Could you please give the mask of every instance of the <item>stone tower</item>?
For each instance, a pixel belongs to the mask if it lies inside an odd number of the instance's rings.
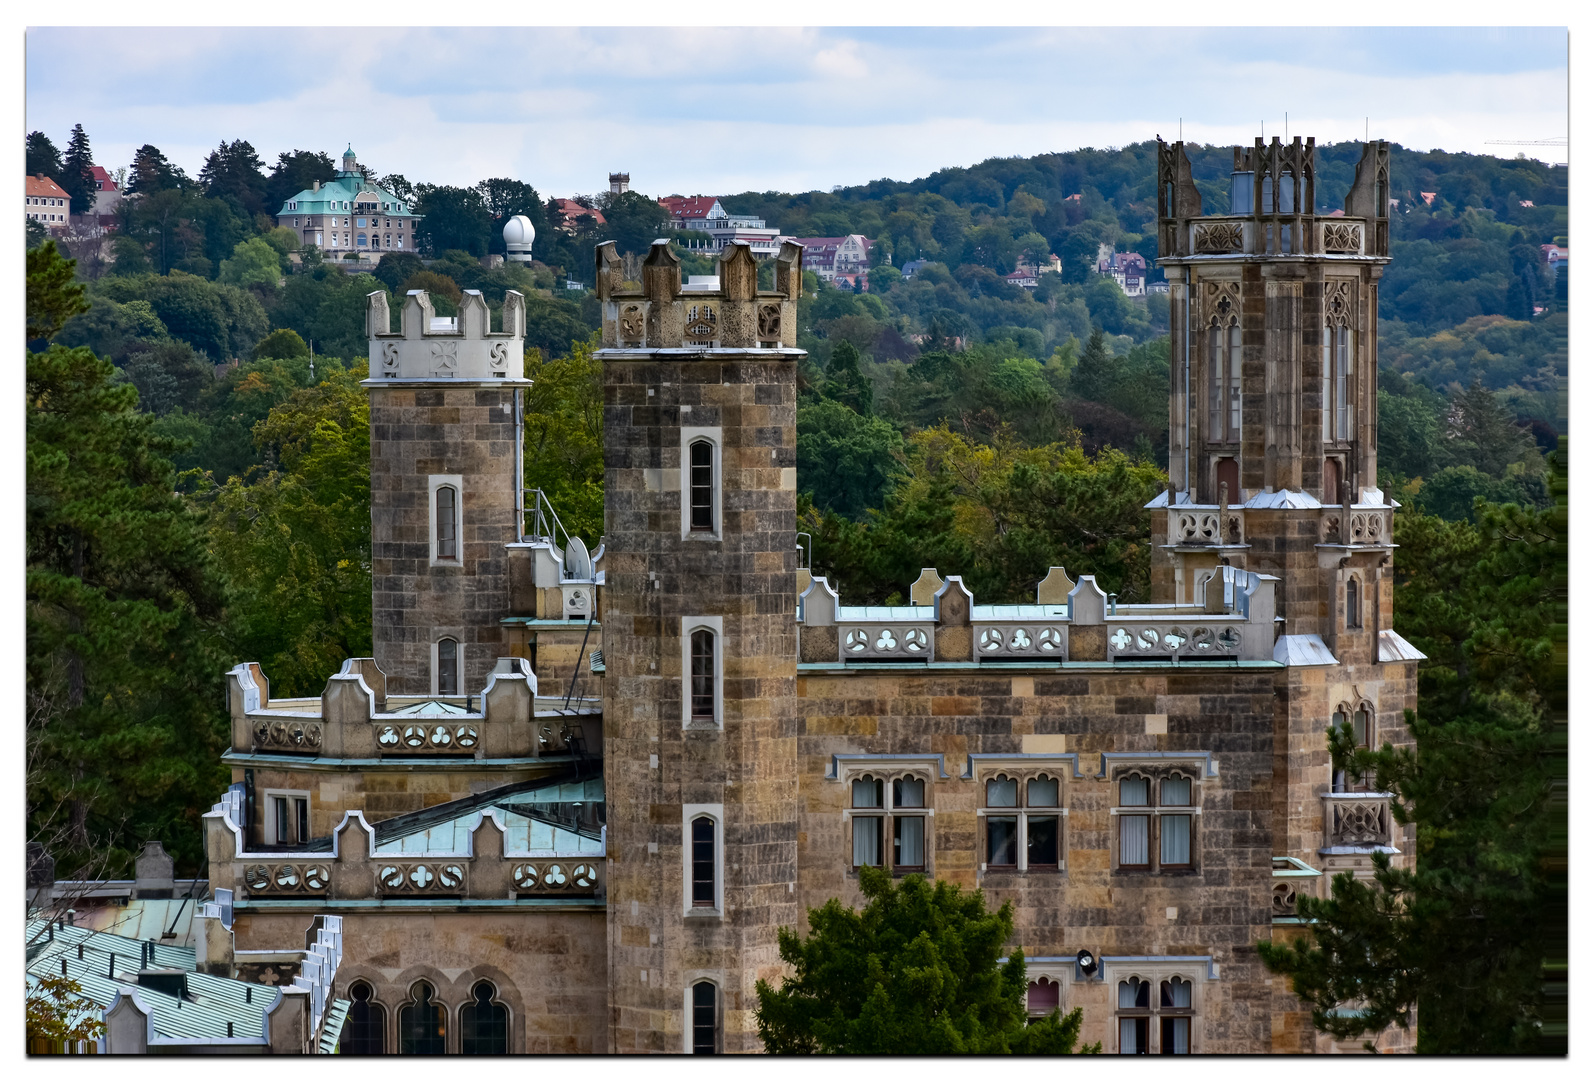
[[[459,696],[480,692],[502,649],[501,619],[510,612],[506,544],[518,541],[520,390],[530,383],[523,376],[524,299],[518,292],[506,293],[500,330],[491,329],[492,314],[478,291],[465,292],[456,318],[436,318],[426,292],[412,290],[405,299],[399,332],[393,332],[385,292],[369,294],[368,314],[371,465],[373,648],[391,694]]]
[[[752,1019],[755,980],[779,973],[776,929],[796,924],[797,833],[795,496],[796,308],[801,282],[801,248],[787,243],[778,257],[775,292],[758,291],[756,263],[745,242],[727,247],[715,281],[682,285],[678,261],[660,239],[643,264],[641,289],[628,288],[612,243],[597,249],[596,281],[603,312],[606,574],[604,607],[606,784],[608,793],[610,1049],[615,1052],[750,1051],[759,1047]]]

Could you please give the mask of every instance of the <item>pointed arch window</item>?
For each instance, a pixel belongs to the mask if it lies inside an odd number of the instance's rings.
[[[425,981],[416,983],[412,989],[410,1001],[399,1009],[400,1053],[406,1055],[441,1055],[445,1053],[446,1019],[443,1007],[435,1001],[433,988]]]
[[[1355,421],[1354,404],[1351,399],[1354,385],[1354,355],[1353,340],[1348,326],[1343,320],[1327,323],[1323,329],[1322,362],[1323,439],[1328,442],[1342,442],[1351,439]]]
[[[1345,587],[1345,624],[1348,629],[1356,629],[1362,627],[1362,604],[1359,578],[1353,575],[1347,579]]]
[[[718,988],[711,982],[705,980],[692,984],[690,1001],[691,1017],[691,1049],[693,1054],[714,1054],[718,1052]]]
[[[435,693],[440,696],[457,696],[459,692],[459,642],[452,638],[442,638],[436,643],[435,682]]]
[[[1240,438],[1242,397],[1241,392],[1241,331],[1238,318],[1227,296],[1218,303],[1218,314],[1213,317],[1208,327],[1208,367],[1209,377],[1208,418],[1209,440],[1213,442],[1238,442]]]
[[[472,992],[472,1002],[461,1008],[461,1053],[468,1055],[501,1055],[509,1053],[508,1008],[493,1001],[497,991],[491,982],[484,980],[477,983]]]
[[[386,1016],[384,1007],[376,1002],[372,988],[367,982],[360,981],[353,984],[349,992],[351,1006],[340,1037],[339,1053],[349,1056],[382,1055],[385,1051]]]

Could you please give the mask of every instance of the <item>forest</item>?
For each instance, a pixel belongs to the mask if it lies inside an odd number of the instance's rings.
[[[324,257],[270,217],[286,198],[335,171],[326,152],[284,151],[268,166],[247,141],[222,142],[192,179],[149,144],[136,153],[110,242],[29,230],[27,360],[28,801],[30,837],[54,838],[64,867],[76,852],[107,851],[125,869],[139,841],[160,838],[187,869],[201,862],[199,817],[227,784],[220,674],[239,660],[260,661],[277,696],[316,694],[344,657],[371,654],[368,404],[363,316],[367,293],[428,289],[441,315],[474,288],[496,309],[511,288],[528,300],[527,486],[542,488],[570,530],[595,545],[602,531],[603,464],[596,300],[579,288],[601,239],[637,254],[666,229],[658,202],[635,192],[578,199],[599,213],[566,221],[527,179],[489,178],[467,189],[370,174],[418,203],[423,249],[357,267]],[[1144,505],[1165,482],[1169,348],[1166,295],[1132,299],[1093,269],[1099,244],[1154,259],[1153,142],[1004,160],[825,192],[734,194],[722,203],[799,236],[861,233],[873,241],[866,291],[833,288],[809,271],[799,306],[798,529],[811,534],[810,560],[853,604],[899,602],[924,565],[962,575],[982,602],[1026,600],[1050,565],[1091,574],[1126,601],[1145,600],[1152,547]],[[1394,149],[1391,263],[1380,287],[1379,484],[1397,498],[1396,625],[1423,652],[1423,723],[1503,748],[1537,769],[1497,786],[1501,797],[1534,809],[1518,887],[1488,894],[1501,909],[1542,902],[1547,754],[1564,692],[1564,502],[1568,281],[1545,266],[1540,245],[1568,242],[1567,172],[1533,161]],[[92,151],[80,126],[63,153],[40,131],[27,135],[28,171],[78,182]],[[1340,206],[1360,145],[1319,146],[1319,209]],[[534,264],[488,266],[506,219],[523,212],[538,225]],[[1206,205],[1227,204],[1228,147],[1189,150]],[[1475,800],[1445,835],[1510,845],[1491,802]],[[1380,759],[1421,822],[1446,789]],[[1063,267],[1030,291],[1007,284],[1007,272],[1056,253]],[[1538,960],[1543,940],[1517,936],[1515,978]],[[712,273],[708,260],[680,250],[685,273]],[[1455,882],[1442,876],[1400,887],[1441,893]],[[1522,1039],[1522,1016],[1500,1039]]]

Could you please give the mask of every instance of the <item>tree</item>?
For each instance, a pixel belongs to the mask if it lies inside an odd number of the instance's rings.
[[[669,212],[654,199],[634,191],[626,191],[618,195],[607,193],[597,201],[606,223],[600,228],[601,239],[615,241],[617,249],[622,253],[643,254],[649,251],[654,240],[665,236]]]
[[[488,236],[491,219],[481,193],[475,189],[444,186],[434,187],[426,186],[418,190],[420,198],[415,211],[425,216],[418,227],[418,234],[427,251],[437,255],[449,249],[461,249],[476,257],[488,254]]]
[[[418,256],[410,252],[388,252],[383,255],[372,273],[395,294],[402,294],[402,285],[406,280],[425,269],[425,264]]]
[[[46,134],[40,131],[32,131],[26,137],[26,172],[29,177],[43,175],[59,182],[63,174],[63,163],[60,151]]]
[[[56,347],[27,357],[26,667],[29,693],[45,703],[49,721],[38,734],[39,769],[27,792],[30,831],[45,827],[56,808],[65,806],[73,839],[104,836],[127,857],[143,839],[161,839],[180,861],[197,868],[201,849],[199,818],[226,780],[227,770],[218,760],[226,724],[215,697],[215,679],[225,665],[216,638],[225,593],[194,513],[172,493],[175,485],[169,458],[176,445],[150,431],[153,417],[136,411],[136,390],[112,380],[116,369],[87,350]]]
[[[236,244],[231,258],[222,261],[218,278],[223,283],[240,286],[264,285],[275,291],[281,281],[282,276],[279,252],[263,238],[255,237]]]
[[[263,337],[253,350],[252,359],[289,359],[311,355],[307,344],[299,334],[290,329],[278,329]]]
[[[251,144],[243,140],[235,140],[229,144],[223,140],[207,158],[198,178],[209,198],[227,200],[249,217],[267,210],[274,212],[279,207],[265,207],[264,202],[267,181],[262,171],[264,164]]]
[[[523,182],[507,178],[494,178],[479,182],[475,188],[481,195],[491,219],[489,243],[491,252],[502,253],[506,250],[502,234],[503,227],[509,219],[517,215],[526,215],[534,224],[544,220],[545,208],[535,189]]]
[[[75,261],[62,258],[54,242],[48,241],[38,247],[28,250],[26,256],[26,339],[30,341],[53,339],[69,319],[90,309],[84,298],[85,287],[74,280]]]
[[[1397,871],[1379,854],[1372,883],[1338,875],[1327,900],[1299,900],[1299,914],[1317,922],[1293,947],[1258,945],[1265,964],[1291,977],[1295,991],[1312,1005],[1315,1026],[1340,1038],[1359,1038],[1394,1024],[1408,1027],[1416,1011],[1419,1053],[1511,1053],[1534,1049],[1540,1037],[1541,993],[1553,924],[1548,853],[1556,831],[1554,762],[1558,744],[1552,721],[1565,702],[1565,661],[1556,662],[1556,640],[1565,633],[1566,514],[1564,501],[1552,509],[1533,511],[1514,506],[1481,506],[1478,526],[1408,514],[1397,517],[1396,625],[1431,658],[1418,670],[1422,715],[1405,714],[1416,748],[1359,750],[1343,727],[1329,733],[1334,766],[1370,778],[1375,789],[1392,792],[1395,820],[1417,825],[1416,868]]]
[[[549,358],[538,364],[529,347],[525,366],[533,381],[525,396],[525,487],[541,489],[571,535],[580,536],[592,545],[603,532],[603,399],[601,363],[593,355],[598,345],[596,337],[588,338],[584,329],[577,340],[566,339],[566,355]]]
[[[75,215],[87,214],[95,203],[96,191],[92,170],[93,160],[89,139],[80,123],[74,126],[63,160],[60,181],[62,187],[70,196],[70,212]]]
[[[888,871],[866,866],[860,870],[860,889],[869,901],[860,913],[834,899],[808,912],[809,934],[804,938],[786,926],[777,930],[781,959],[794,970],[777,991],[764,979],[757,980],[756,1024],[765,1047],[770,1053],[943,1054],[1066,1054],[1074,1051],[1083,1014],[1077,1008],[1065,1018],[1058,1011],[1026,1024],[1027,978],[1023,951],[1016,949],[1002,961],[1002,947],[1014,929],[1011,901],[995,912],[987,912],[983,892],[962,893],[961,887],[911,874],[897,885]],[[1084,1049],[1099,1053],[1099,1044]]]
[[[26,996],[26,1032],[29,1053],[49,1052],[44,1047],[54,1048],[63,1044],[97,1040],[104,1032],[104,1022],[96,1016],[99,1011],[86,996],[80,984],[66,976],[53,975],[29,979]]]
[[[797,468],[802,490],[810,495],[817,510],[834,512],[856,520],[868,509],[882,507],[891,486],[903,445],[901,434],[883,419],[863,417],[837,400],[822,400],[812,405],[799,406],[797,418]]]
[[[295,149],[291,152],[281,152],[264,182],[262,202],[265,213],[275,214],[297,194],[312,187],[315,181],[325,183],[335,179],[337,170],[330,156],[324,152],[312,152]]]
[[[821,391],[825,398],[839,402],[864,417],[873,416],[873,387],[868,377],[860,371],[860,351],[849,341],[842,341],[833,352],[827,370],[827,378]]]
[[[185,189],[190,182],[181,168],[171,164],[160,150],[151,144],[145,144],[136,151],[126,187],[126,194],[149,195],[161,191]]]
[[[416,197],[415,187],[401,174],[390,174],[381,178],[380,185],[404,201],[413,202]]]

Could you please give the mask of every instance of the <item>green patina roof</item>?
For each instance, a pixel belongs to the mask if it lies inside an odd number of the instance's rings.
[[[397,217],[416,217],[407,203],[392,192],[375,184],[367,184],[359,173],[340,173],[336,179],[323,183],[319,190],[304,189],[285,202],[277,215],[333,213],[333,202],[353,202],[360,192],[367,191],[377,194],[382,202],[402,208],[380,211],[385,215]],[[353,212],[340,206],[335,212],[342,213]]]

